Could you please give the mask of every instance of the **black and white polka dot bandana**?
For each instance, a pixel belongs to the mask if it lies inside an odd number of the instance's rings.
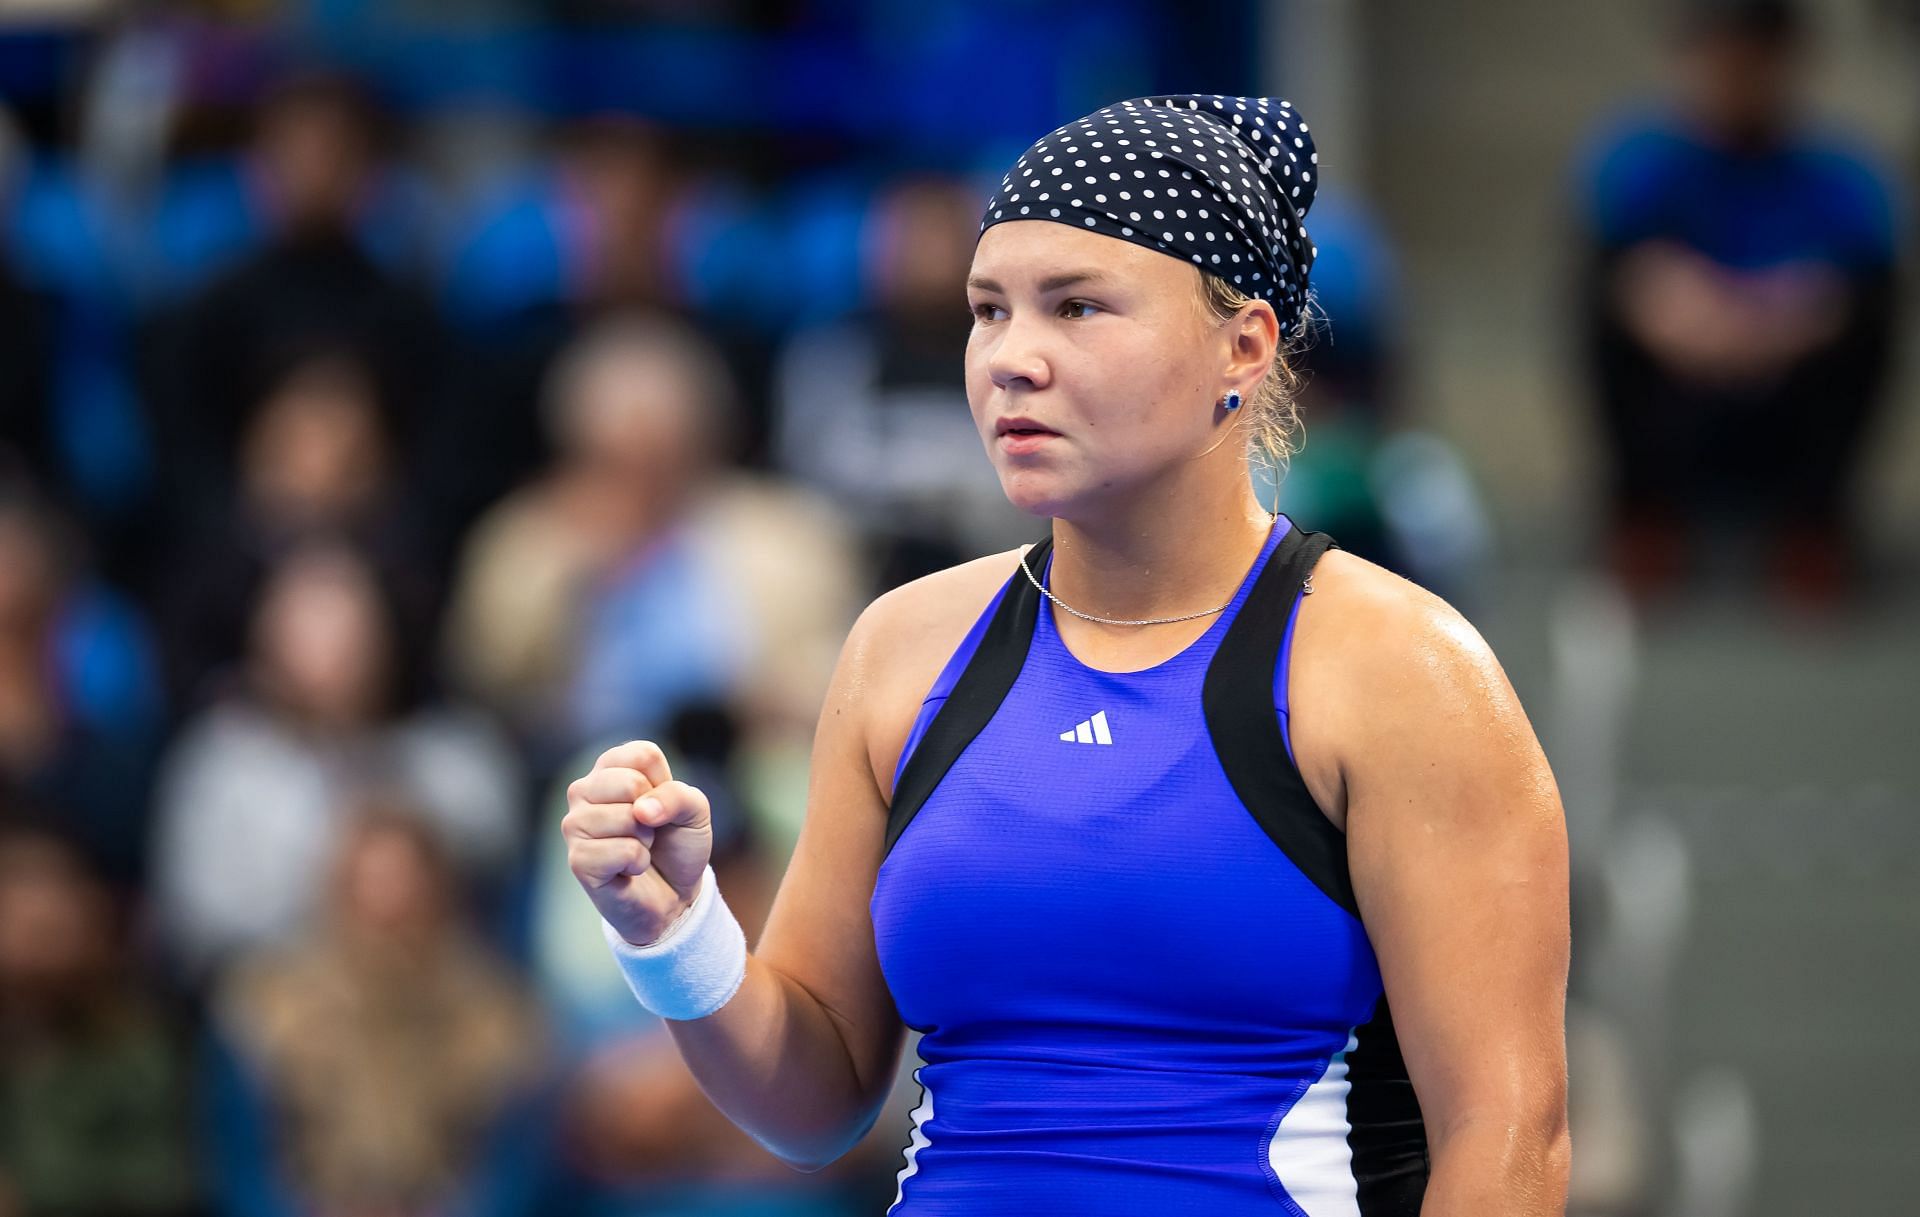
[[[1303,320],[1309,271],[1317,252],[1302,222],[1317,191],[1317,154],[1306,125],[1288,101],[1212,95],[1151,96],[1117,103],[1061,127],[1032,145],[1007,174],[986,209],[980,232],[997,223],[1027,219],[1049,220],[1088,229],[1181,258],[1274,305],[1284,336],[1291,336]]]

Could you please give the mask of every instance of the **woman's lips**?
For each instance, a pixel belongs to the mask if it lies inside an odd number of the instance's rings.
[[[996,437],[1003,451],[1011,455],[1021,455],[1038,451],[1050,441],[1061,438],[1059,434],[1043,428],[1014,427],[1003,431]]]

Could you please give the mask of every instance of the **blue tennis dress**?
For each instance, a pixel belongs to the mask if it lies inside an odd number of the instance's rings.
[[[903,1020],[922,1033],[919,1101],[891,1215],[911,1217],[1048,1214],[1368,1217],[1417,1215],[1429,1168],[1423,1123],[1395,1040],[1375,956],[1354,904],[1342,836],[1315,807],[1291,761],[1285,727],[1286,655],[1303,582],[1330,542],[1281,518],[1228,609],[1184,652],[1148,670],[1115,674],[1086,667],[1061,644],[1051,609],[1017,571],[986,608],[927,696],[902,758],[871,910],[880,963]],[[1045,542],[1027,555],[1036,572],[1049,567]]]

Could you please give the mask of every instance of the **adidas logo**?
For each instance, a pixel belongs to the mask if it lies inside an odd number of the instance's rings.
[[[1086,744],[1111,745],[1113,741],[1105,712],[1101,711],[1069,730],[1061,733],[1058,738],[1062,741]]]

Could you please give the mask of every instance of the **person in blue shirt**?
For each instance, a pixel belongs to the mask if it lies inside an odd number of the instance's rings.
[[[1801,123],[1795,109],[1807,38],[1803,17],[1788,0],[1692,0],[1684,7],[1678,97],[1670,108],[1616,120],[1594,139],[1581,170],[1581,330],[1610,467],[1609,532],[1611,561],[1635,593],[1660,593],[1695,570],[1728,539],[1764,555],[1778,591],[1803,604],[1831,603],[1847,589],[1857,540],[1851,494],[1891,360],[1897,256],[1893,205],[1886,177],[1845,139]]]
[[[1287,103],[1257,97],[1165,96],[1123,101],[1052,132],[1020,157],[987,205],[967,284],[966,396],[1008,500],[1052,525],[1045,541],[944,569],[880,597],[853,627],[819,717],[806,825],[755,952],[712,881],[710,806],[649,740],[609,748],[569,789],[568,858],[637,997],[664,1018],[701,1087],[735,1123],[801,1170],[834,1161],[868,1131],[893,1083],[907,1026],[920,1031],[920,1094],[892,1208],[896,1217],[1022,1213],[1538,1217],[1563,1211],[1567,1181],[1564,1022],[1568,932],[1566,826],[1552,776],[1507,678],[1475,630],[1441,600],[1259,506],[1248,461],[1283,458],[1295,425],[1288,345],[1299,335],[1314,250],[1304,224],[1320,171],[1307,126]]]

